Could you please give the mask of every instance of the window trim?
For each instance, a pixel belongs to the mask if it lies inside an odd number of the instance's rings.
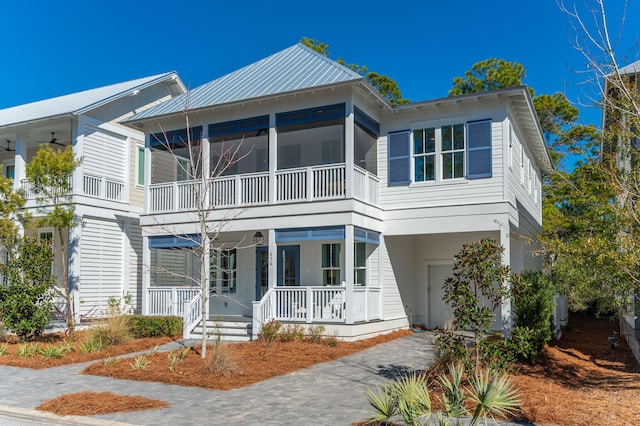
[[[209,275],[210,281],[210,288],[212,292],[223,294],[238,294],[238,253],[236,248],[213,250],[210,259],[210,271]],[[233,268],[223,268],[222,264],[224,257],[231,258],[232,255],[234,260]],[[228,285],[232,282],[233,286]],[[219,267],[216,265],[222,265]]]
[[[328,243],[322,243],[321,248],[321,260],[322,282],[322,286],[340,286],[342,282],[341,275],[341,266],[343,253],[342,248],[342,243],[338,242],[332,242]],[[337,271],[338,282],[333,284],[325,282],[325,271]],[[330,246],[329,266],[324,266],[324,257],[325,246]],[[333,251],[336,249],[333,247],[339,247],[339,252],[337,258],[337,265],[334,265],[332,261],[334,260]]]
[[[143,188],[145,183],[144,181],[145,177],[145,164],[146,160],[145,156],[146,154],[144,145],[136,144],[136,173],[135,186],[138,188]],[[140,178],[142,178],[142,183],[140,182]],[[142,164],[140,163],[142,159]]]
[[[354,247],[353,276],[353,280],[354,286],[362,287],[366,287],[368,282],[367,254],[368,250],[368,245],[366,242],[358,241],[354,241]],[[357,265],[357,260],[358,246],[362,246],[364,251],[364,265]],[[358,283],[356,279],[357,271],[361,271],[364,270],[364,283]]]
[[[3,176],[4,176],[10,179],[15,180],[15,159],[7,159],[2,161],[2,170]],[[8,166],[13,166],[13,172],[14,176],[12,177],[7,176],[7,175],[6,171]]]

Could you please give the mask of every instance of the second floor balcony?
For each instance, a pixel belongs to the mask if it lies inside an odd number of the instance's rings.
[[[215,208],[227,208],[316,201],[352,198],[374,205],[379,204],[379,178],[371,172],[354,165],[351,170],[347,170],[346,165],[342,163],[279,170],[272,174],[268,172],[261,172],[213,178],[206,181],[207,188],[202,188],[202,180],[187,180],[149,185],[147,213],[165,213],[195,210],[201,198],[207,206]]]

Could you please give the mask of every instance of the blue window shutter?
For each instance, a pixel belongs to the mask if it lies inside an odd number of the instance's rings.
[[[491,124],[490,120],[467,122],[467,178],[472,179],[487,178],[492,177],[492,145]]]
[[[410,130],[388,133],[388,186],[408,185],[410,182]]]

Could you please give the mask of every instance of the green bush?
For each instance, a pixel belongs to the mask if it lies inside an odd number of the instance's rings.
[[[175,316],[151,316],[133,315],[128,317],[128,325],[130,333],[136,338],[153,337],[160,337],[165,336],[173,338],[180,336],[182,332],[182,318]]]
[[[49,321],[53,306],[54,286],[54,280],[51,274],[51,263],[53,259],[50,242],[45,240],[40,241],[33,237],[26,237],[19,240],[14,248],[10,252],[9,261],[5,264],[0,264],[0,273],[5,276],[7,280],[6,284],[0,285],[0,320],[22,340],[29,340],[37,336],[41,335]]]
[[[520,359],[531,360],[536,358],[544,344],[552,339],[555,290],[553,283],[538,272],[529,271],[523,273],[515,284],[515,290],[512,303],[515,320],[511,339]]]

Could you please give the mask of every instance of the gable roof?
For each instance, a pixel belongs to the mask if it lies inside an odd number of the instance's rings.
[[[25,104],[0,110],[0,128],[66,115],[83,113],[130,94],[134,91],[142,89],[162,81],[176,79],[181,86],[183,86],[175,72],[160,74],[138,79],[66,95]]]
[[[175,114],[183,111],[186,104],[192,110],[246,100],[266,97],[311,88],[315,88],[335,84],[363,80],[362,76],[351,70],[299,43],[272,55],[191,90],[184,94],[135,115],[124,121],[129,122],[151,117]]]

